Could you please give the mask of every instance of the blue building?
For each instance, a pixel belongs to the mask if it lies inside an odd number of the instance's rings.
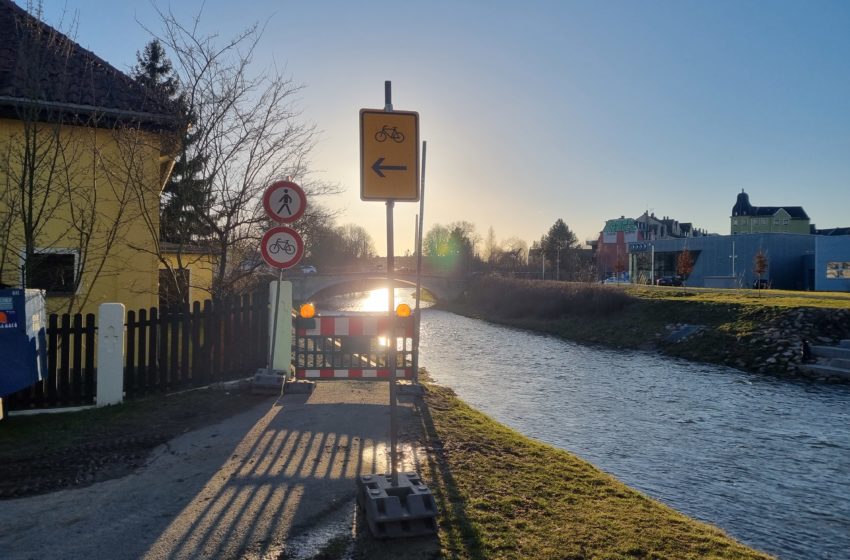
[[[660,277],[677,275],[677,259],[685,249],[691,253],[694,263],[693,270],[686,279],[686,285],[698,287],[750,287],[759,278],[754,269],[756,255],[761,252],[767,259],[767,270],[762,276],[772,288],[791,290],[850,291],[850,235],[829,236],[773,233],[747,235],[709,236],[678,239],[664,239],[628,244],[629,266],[630,277],[639,283],[647,283]]]
[[[814,263],[814,289],[820,291],[850,291],[850,236],[813,236],[815,240]]]

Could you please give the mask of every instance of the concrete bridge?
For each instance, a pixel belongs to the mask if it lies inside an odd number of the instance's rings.
[[[343,294],[368,291],[387,287],[387,279],[378,272],[356,272],[331,274],[323,273],[289,277],[293,287],[293,300],[301,302],[319,298]],[[450,301],[461,296],[466,286],[466,278],[422,274],[421,279],[421,287],[439,301]],[[397,272],[394,281],[395,287],[407,288],[416,287],[416,274]]]

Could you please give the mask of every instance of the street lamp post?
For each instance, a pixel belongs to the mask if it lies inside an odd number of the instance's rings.
[[[545,280],[545,254],[543,249],[541,245],[541,247],[540,252],[542,265],[542,269],[541,280]]]
[[[735,267],[735,262],[737,258],[737,256],[735,252],[735,243],[736,242],[732,241],[732,253],[730,256],[732,267],[732,276],[734,277],[736,276]]]
[[[650,281],[651,285],[655,285],[654,272],[655,250],[654,244],[652,244],[651,247],[651,260]]]
[[[556,281],[559,281],[560,277],[560,254],[561,248],[560,243],[556,248]]]

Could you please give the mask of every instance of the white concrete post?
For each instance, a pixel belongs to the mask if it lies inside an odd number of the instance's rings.
[[[270,303],[269,324],[269,349],[274,339],[274,355],[271,370],[280,371],[285,375],[290,373],[292,338],[292,311],[293,307],[292,296],[292,283],[288,281],[280,282],[281,290],[279,302],[276,298],[278,281],[271,281],[270,286],[269,299]],[[275,338],[274,329],[275,311],[274,306],[276,300],[278,303],[277,333]]]
[[[116,404],[120,404],[123,400],[125,305],[116,303],[104,303],[99,306],[98,321],[97,378],[96,406],[99,407]]]

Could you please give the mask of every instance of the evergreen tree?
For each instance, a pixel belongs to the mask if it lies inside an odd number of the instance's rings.
[[[574,265],[572,252],[578,245],[578,241],[576,235],[560,217],[551,227],[546,235],[541,238],[540,245],[543,250],[546,259],[556,271],[553,277],[557,279],[561,278],[560,270],[566,264],[572,278]]]
[[[179,81],[163,47],[157,39],[153,39],[145,47],[142,53],[137,52],[137,64],[133,70],[133,77],[149,91],[174,103],[179,113],[180,127],[184,132],[181,143],[181,148],[170,177],[162,192],[160,214],[160,240],[182,245],[201,242],[211,234],[210,228],[200,217],[211,204],[208,180],[200,176],[207,157],[193,149],[201,131],[196,124],[184,96],[180,91]]]
[[[158,40],[152,39],[145,47],[142,53],[136,52],[137,63],[133,70],[133,78],[150,92],[169,100],[176,100],[178,93],[178,82],[173,72],[172,65],[166,54],[164,49]]]

